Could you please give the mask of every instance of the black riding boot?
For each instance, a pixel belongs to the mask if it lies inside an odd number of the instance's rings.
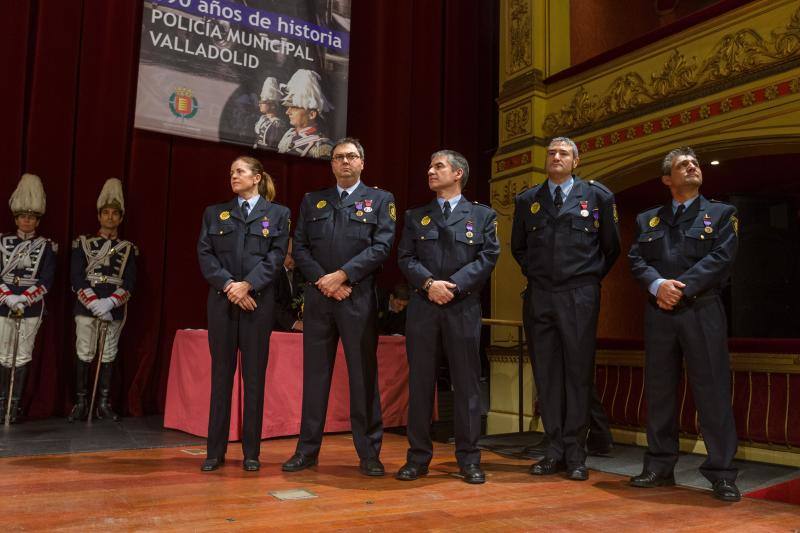
[[[24,365],[16,368],[14,379],[14,387],[11,398],[11,410],[10,423],[17,423],[22,421],[22,413],[21,400],[25,385],[29,364]]]
[[[111,419],[115,421],[119,421],[119,416],[112,410],[109,402],[109,398],[113,368],[113,363],[102,363],[100,371],[98,389],[99,399],[97,409],[97,419]]]
[[[10,376],[10,369],[0,365],[0,423],[4,423],[6,412],[6,405]]]
[[[86,420],[89,407],[87,403],[87,386],[89,373],[91,364],[78,359],[76,369],[76,402],[71,412],[67,418],[70,423],[76,420]]]

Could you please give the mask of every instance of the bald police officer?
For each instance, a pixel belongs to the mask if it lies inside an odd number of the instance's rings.
[[[353,439],[360,461],[361,474],[372,476],[384,475],[384,468],[379,459],[383,432],[377,381],[377,308],[375,290],[375,275],[389,255],[394,238],[396,213],[392,193],[364,185],[360,179],[364,164],[364,149],[356,138],[343,138],[334,146],[331,164],[337,186],[306,194],[302,202],[293,242],[295,263],[309,284],[304,293],[303,340],[303,399],[300,435],[295,454],[283,464],[283,471],[298,471],[316,464],[321,444],[337,344],[341,337],[348,368],[350,391],[350,416]]]

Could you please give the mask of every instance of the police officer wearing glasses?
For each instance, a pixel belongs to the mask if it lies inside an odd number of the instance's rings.
[[[348,369],[350,392],[350,416],[353,441],[360,460],[359,471],[366,476],[384,476],[384,468],[379,458],[383,434],[382,419],[377,377],[377,307],[375,291],[375,275],[389,255],[394,238],[396,213],[392,193],[367,186],[359,180],[364,166],[364,149],[356,138],[343,138],[334,146],[331,164],[337,186],[306,194],[301,204],[293,242],[295,264],[309,284],[304,293],[303,338],[303,393],[301,427],[296,452],[281,468],[288,473],[315,466],[321,445],[337,344],[341,338]]]

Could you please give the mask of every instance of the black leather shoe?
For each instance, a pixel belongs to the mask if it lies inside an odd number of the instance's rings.
[[[564,464],[560,461],[551,458],[545,457],[530,467],[529,473],[533,475],[552,475],[564,470]]]
[[[734,502],[740,501],[741,497],[740,491],[734,482],[729,480],[720,479],[713,483],[713,489],[714,497],[723,501]]]
[[[207,458],[201,466],[201,471],[206,472],[210,472],[216,470],[226,462],[224,457],[220,458]]]
[[[317,457],[308,457],[298,452],[293,455],[290,459],[283,463],[282,470],[286,472],[293,472],[302,470],[317,465]]]
[[[644,471],[640,474],[630,478],[629,483],[632,486],[642,488],[652,488],[664,486],[674,486],[675,484],[674,473],[667,476],[663,476],[651,471]]]
[[[428,474],[429,470],[427,465],[420,464],[409,461],[399,469],[395,476],[396,480],[406,481],[410,481],[418,479],[421,476]]]
[[[370,458],[366,459],[361,459],[359,465],[359,469],[362,474],[368,476],[381,476],[385,475],[385,471],[384,466],[379,459],[375,458]]]
[[[242,466],[243,470],[253,472],[260,470],[260,461],[257,459],[244,459]]]
[[[589,477],[588,470],[585,465],[579,465],[573,468],[569,468],[567,472],[567,478],[571,480],[584,481],[588,480]]]
[[[460,475],[463,476],[463,481],[470,484],[481,484],[485,482],[485,475],[479,464],[468,464],[460,468]]]

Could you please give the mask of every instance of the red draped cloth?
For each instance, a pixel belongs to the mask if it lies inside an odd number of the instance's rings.
[[[211,376],[211,363],[206,330],[177,330],[174,340],[168,380],[164,421],[164,426],[207,438]],[[265,392],[262,438],[299,434],[302,399],[302,334],[274,332],[271,337]],[[404,337],[379,337],[378,359],[379,387],[385,427],[406,426],[408,399],[408,371]],[[326,432],[350,431],[349,408],[349,387],[347,369],[342,348],[340,343],[337,353],[325,428]],[[238,367],[234,379],[229,440],[240,440],[243,408],[242,384]]]

